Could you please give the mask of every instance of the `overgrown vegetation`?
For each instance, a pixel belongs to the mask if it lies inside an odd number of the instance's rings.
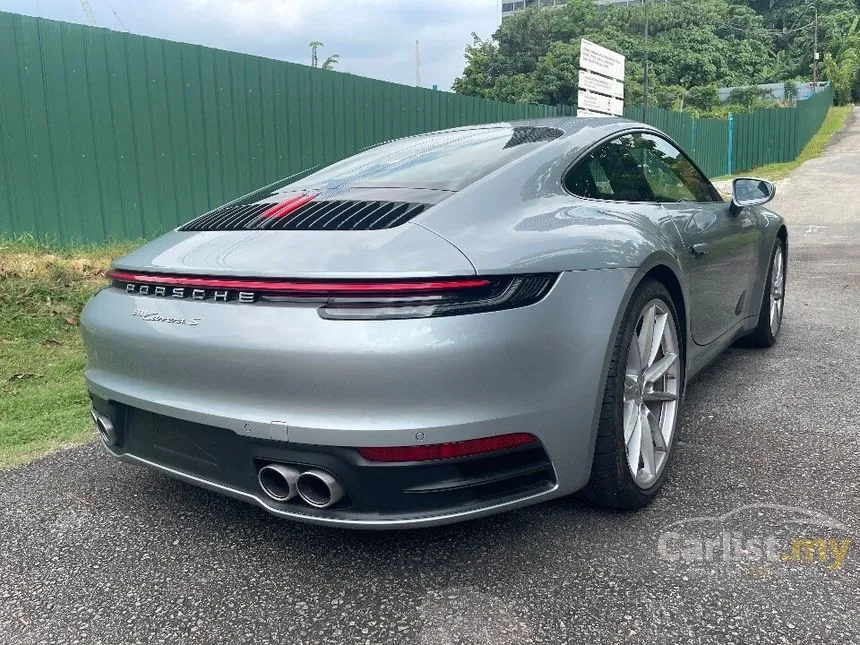
[[[860,22],[860,17],[855,17],[847,33],[832,50],[825,53],[822,64],[825,77],[832,81],[836,103],[845,104],[860,98],[860,79],[857,74],[860,69],[860,31],[857,26]]]
[[[130,244],[59,250],[28,239],[0,242],[0,467],[19,463],[56,447],[82,442],[92,435],[88,399],[83,378],[85,355],[77,323],[79,315],[89,297],[105,283],[104,274],[111,259],[129,250]]]
[[[806,0],[649,0],[649,100],[661,108],[700,112],[704,116],[717,116],[729,111],[738,112],[776,104],[764,101],[749,86],[760,83],[784,83],[783,99],[791,102],[797,95],[797,80],[811,81],[813,58],[813,6]],[[473,34],[475,42],[466,49],[467,65],[453,87],[459,93],[512,102],[575,105],[578,88],[579,40],[584,37],[627,55],[625,103],[638,106],[642,101],[645,8],[641,2],[598,7],[593,0],[570,0],[564,8],[523,10],[507,18],[488,41]],[[838,103],[846,103],[859,98],[858,75],[860,68],[860,34],[858,30],[858,6],[856,0],[817,0],[822,79],[832,80]],[[743,88],[723,106],[717,99],[717,86]]]

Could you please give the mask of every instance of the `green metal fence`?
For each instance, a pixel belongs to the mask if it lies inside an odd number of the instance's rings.
[[[718,176],[739,172],[763,165],[794,160],[821,125],[833,100],[832,89],[828,86],[817,93],[793,107],[760,109],[748,113],[731,115],[728,119],[694,119],[689,114],[669,111],[658,108],[648,108],[647,122],[663,130],[684,147],[709,176]],[[642,118],[642,107],[627,107],[624,112],[626,117],[637,120]]]
[[[179,224],[231,198],[303,169],[335,161],[371,144],[401,136],[465,124],[556,115],[556,107],[508,104],[390,83],[268,59],[100,29],[0,12],[0,234],[32,234],[65,242],[148,237]]]
[[[768,163],[791,161],[797,157],[821,125],[833,101],[832,89],[829,87],[800,102],[794,108],[772,109],[765,109],[734,116],[734,144],[732,168],[736,172]]]
[[[30,234],[67,243],[150,237],[259,186],[307,168],[335,161],[371,144],[401,136],[465,124],[570,114],[571,106],[514,105],[362,78],[263,58],[106,30],[0,12],[0,234]],[[727,148],[728,122],[651,109],[648,120],[677,139],[712,176],[770,161],[792,160],[818,128],[832,99],[828,90],[794,107],[735,116],[733,151]],[[624,114],[638,121],[642,108],[630,108]]]

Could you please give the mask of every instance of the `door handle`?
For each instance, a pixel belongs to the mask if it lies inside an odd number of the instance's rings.
[[[710,251],[711,245],[707,243],[699,243],[691,245],[690,249],[691,253],[697,257],[705,255]]]

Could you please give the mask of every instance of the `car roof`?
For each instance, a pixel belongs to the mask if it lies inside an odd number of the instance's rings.
[[[379,143],[343,160],[285,185],[291,189],[339,189],[347,186],[380,187],[380,180],[390,188],[410,188],[444,190],[452,192],[463,190],[485,176],[504,166],[522,163],[539,149],[556,157],[562,151],[570,149],[584,149],[601,140],[612,138],[618,133],[638,130],[659,132],[650,126],[627,119],[614,117],[589,118],[565,117],[551,117],[467,125],[410,135]],[[501,149],[488,156],[473,150],[472,154],[454,155],[449,149],[455,149],[463,143],[467,146],[481,138],[507,141]],[[360,155],[372,155],[374,150],[393,158],[380,165],[379,161],[364,159],[366,169],[354,166]],[[410,153],[386,152],[384,147],[398,142],[407,144]],[[461,161],[460,165],[438,162],[439,172],[426,169],[440,158],[455,158]],[[539,148],[520,148],[521,144],[538,144]],[[420,166],[425,166],[425,176],[415,170]],[[405,167],[407,176],[395,176]],[[425,157],[427,161],[415,163],[416,159]],[[414,172],[410,179],[410,166]]]
[[[467,125],[436,131],[441,132],[473,131],[479,129],[509,128],[518,126],[556,128],[564,133],[558,138],[564,138],[576,135],[585,129],[599,126],[602,133],[606,134],[614,130],[620,131],[628,130],[632,127],[641,127],[648,130],[655,130],[652,126],[622,117],[580,117],[565,116],[561,117],[548,117]]]

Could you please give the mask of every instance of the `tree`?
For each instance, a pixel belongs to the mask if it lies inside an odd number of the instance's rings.
[[[797,83],[793,80],[789,79],[784,82],[783,87],[783,96],[784,100],[789,102],[793,104],[797,100],[798,92],[798,88]]]
[[[655,104],[685,106],[704,111],[724,109],[715,98],[716,87],[744,87],[760,83],[811,80],[814,31],[814,13],[808,0],[679,0],[649,3],[649,85]],[[453,86],[458,93],[515,102],[575,103],[578,89],[578,45],[583,37],[626,55],[625,101],[629,105],[641,104],[645,8],[641,2],[606,5],[597,10],[594,0],[569,0],[564,8],[551,10],[529,8],[506,18],[490,39],[482,39],[476,33],[466,51],[466,66]],[[833,82],[840,101],[847,101],[860,92],[860,39],[857,24],[860,13],[857,0],[813,0],[818,11],[819,52],[831,54],[822,70],[824,77]],[[744,95],[744,105],[760,104],[756,97]]]
[[[732,105],[740,106],[749,109],[754,107],[761,102],[763,95],[769,93],[758,86],[745,86],[743,87],[737,87],[731,90],[727,102]]]
[[[539,94],[535,88],[535,80],[532,75],[524,74],[518,74],[511,76],[506,76],[500,77],[492,92],[490,97],[496,100],[512,103],[546,103],[546,97]]]
[[[654,91],[651,97],[653,104],[661,108],[668,110],[681,110],[683,107],[683,102],[686,95],[686,89],[680,86],[660,86]]]
[[[318,49],[324,46],[322,42],[318,41],[312,41],[308,44],[311,49],[311,67],[318,67]]]
[[[825,78],[832,83],[836,104],[846,104],[851,102],[855,91],[860,67],[860,61],[857,50],[849,49],[842,52],[838,59],[829,52],[824,55],[822,66]]]
[[[815,33],[813,4],[818,11],[819,20],[818,29],[819,52],[832,52],[836,57],[839,42],[847,31],[858,14],[858,6],[854,0],[773,0],[753,0],[749,3],[761,14],[767,27],[784,32],[776,38],[775,52],[784,51],[784,60],[786,67],[782,76],[768,80],[777,81],[795,77],[810,78],[813,65],[813,56]]]
[[[720,99],[718,94],[716,85],[711,84],[692,88],[687,92],[686,101],[689,106],[705,112],[715,109],[720,103]]]
[[[339,54],[331,54],[323,63],[321,68],[327,70],[331,70],[339,61]]]
[[[843,36],[831,45],[831,50],[824,55],[822,65],[824,77],[832,83],[836,102],[840,104],[850,103],[857,95],[857,86],[860,79],[860,32],[858,28],[860,17],[855,17],[854,21]]]
[[[319,67],[318,50],[325,45],[319,41],[312,41],[308,44],[311,49],[311,66],[315,68]],[[336,64],[338,64],[340,58],[339,54],[332,54],[326,58],[321,67],[322,69],[329,70],[333,69]]]
[[[466,64],[463,74],[453,82],[453,90],[460,94],[488,98],[496,83],[503,75],[497,74],[493,66],[498,53],[498,46],[494,42],[482,40],[474,31],[472,35],[473,40],[472,44],[466,46],[465,52]]]
[[[627,56],[625,99],[628,104],[639,104],[642,96],[641,78],[644,53],[644,6],[640,3],[596,7],[594,0],[570,0],[563,9],[546,10],[531,8],[515,13],[504,21],[490,39],[484,40],[473,33],[473,43],[466,48],[466,67],[454,84],[454,90],[462,94],[519,102],[537,101],[552,104],[575,104],[578,90],[579,41],[584,37]],[[761,15],[736,0],[688,0],[683,2],[649,3],[649,83],[658,104],[680,104],[690,89],[702,86],[741,85],[759,82],[765,62],[769,59],[773,39]]]
[[[532,92],[539,97],[539,102],[551,105],[576,104],[578,89],[579,44],[572,44],[558,41],[551,44],[547,53],[538,60],[533,76],[534,81]]]
[[[772,52],[762,72],[761,80],[765,83],[778,82],[790,78],[793,74],[794,66],[788,55],[788,52],[784,50],[780,50]]]

